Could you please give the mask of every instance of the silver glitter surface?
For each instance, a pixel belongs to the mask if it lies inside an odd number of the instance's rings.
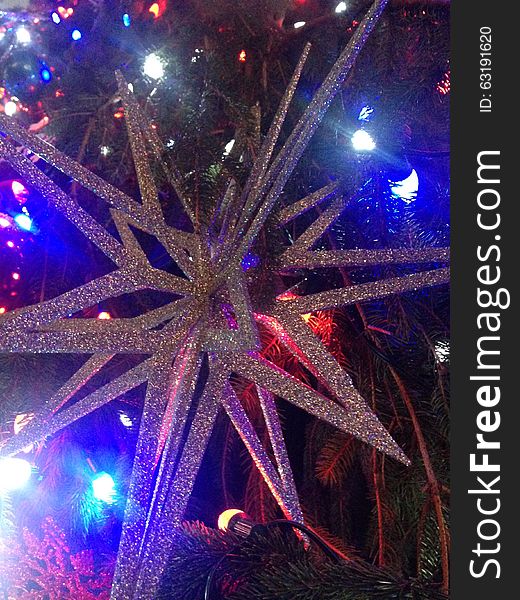
[[[275,395],[407,464],[408,460],[354,387],[352,381],[302,319],[303,314],[448,282],[448,269],[436,269],[326,291],[283,302],[268,297],[269,315],[254,307],[252,289],[288,270],[340,267],[364,267],[386,264],[432,264],[448,262],[447,248],[313,251],[313,246],[348,204],[333,183],[282,209],[278,202],[286,183],[335,94],[340,90],[352,65],[387,2],[379,0],[375,2],[284,145],[275,156],[275,148],[309,50],[305,49],[243,190],[233,183],[210,219],[212,231],[196,220],[191,200],[184,194],[182,178],[174,165],[165,163],[162,145],[121,74],[117,75],[141,196],[137,201],[0,114],[0,155],[113,262],[115,270],[44,302],[0,315],[0,352],[85,353],[87,361],[48,401],[29,424],[0,448],[0,455],[12,455],[85,416],[137,386],[147,385],[111,597],[118,600],[152,600],[155,596],[172,547],[172,533],[181,522],[220,409],[228,415],[285,515],[301,522],[303,518],[275,403]],[[324,202],[328,207],[290,247],[273,253],[256,271],[244,274],[240,262],[273,212],[281,226]],[[18,142],[106,202],[119,235],[117,239],[16,148]],[[103,301],[142,290],[169,293],[178,299],[132,318],[101,320],[70,317]],[[258,323],[264,325],[320,382],[322,394],[259,355]],[[178,230],[164,222],[150,160],[158,161],[192,222],[193,234]],[[229,381],[232,374],[255,383],[272,448],[264,448]],[[117,353],[143,354],[142,362],[78,400],[75,396]],[[155,236],[183,272],[183,278],[152,267],[135,236],[132,227]],[[198,380],[204,388],[195,393]]]

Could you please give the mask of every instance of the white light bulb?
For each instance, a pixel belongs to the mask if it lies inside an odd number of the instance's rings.
[[[235,142],[235,139],[231,139],[226,145],[224,151],[224,156],[228,156],[232,150],[234,146]]]
[[[114,502],[116,493],[114,480],[107,472],[102,472],[97,474],[92,481],[93,494],[95,498],[105,503],[110,504]]]
[[[346,2],[342,1],[343,2],[339,2],[335,9],[335,13],[339,14],[344,12],[347,10],[347,6]]]
[[[31,36],[29,31],[23,27],[21,27],[16,30],[16,37],[17,41],[21,44],[29,44],[31,41]]]
[[[23,459],[8,457],[0,459],[0,489],[8,490],[10,491],[19,489],[25,486],[31,477],[32,468],[29,462]]]
[[[5,104],[4,109],[5,114],[10,117],[14,115],[17,111],[17,107],[16,103],[10,100]]]
[[[415,199],[417,195],[419,186],[419,181],[417,173],[413,168],[411,173],[408,177],[401,181],[396,182],[392,182],[391,190],[394,195],[400,198],[405,201],[410,201]]]
[[[294,28],[297,29],[302,27],[305,26],[306,22],[304,21],[301,21],[294,23]]]
[[[360,152],[367,151],[371,151],[375,149],[376,145],[370,134],[366,131],[361,129],[356,131],[353,135],[351,139],[352,144],[355,150]]]
[[[126,413],[122,412],[119,417],[121,422],[125,427],[129,428],[133,426],[133,422],[132,420]]]
[[[164,62],[157,54],[153,53],[147,56],[144,62],[143,69],[144,74],[152,79],[161,79],[164,75]]]
[[[358,118],[358,120],[363,121],[368,121],[375,109],[367,105],[363,107],[360,111]]]

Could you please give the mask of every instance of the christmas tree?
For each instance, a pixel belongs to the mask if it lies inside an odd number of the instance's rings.
[[[449,299],[447,291],[449,167],[449,6],[444,2],[242,2],[81,2],[7,7],[1,18],[3,63],[0,232],[2,248],[1,304],[2,456],[1,535],[6,597],[77,598],[106,597],[123,598],[443,598],[448,590],[448,433]],[[238,506],[256,523],[249,537],[214,531],[219,513]],[[294,528],[282,526],[281,516],[294,520]],[[311,528],[296,536],[298,523]]]

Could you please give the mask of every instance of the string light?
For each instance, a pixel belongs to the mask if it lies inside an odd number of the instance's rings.
[[[105,311],[98,313],[97,319],[102,320],[107,320],[111,319],[111,315],[109,312]]]
[[[13,180],[11,184],[11,188],[12,192],[16,197],[20,196],[24,196],[28,194],[28,191],[24,184],[16,180]]]
[[[133,422],[132,420],[126,413],[122,412],[119,417],[121,422],[125,427],[129,428],[133,426]]]
[[[16,281],[20,280],[20,274],[16,272],[15,272],[13,273],[12,274],[12,279]]]
[[[294,24],[294,28],[297,29],[298,29],[306,25],[306,22],[304,21],[299,21],[295,23]]]
[[[406,202],[409,202],[417,197],[418,190],[419,186],[419,180],[417,172],[413,168],[411,173],[408,177],[401,181],[397,182],[392,182],[393,184],[391,187],[392,194],[400,198]]]
[[[79,41],[82,37],[80,30],[76,29],[74,29],[71,33],[71,37],[73,40],[74,41]]]
[[[58,13],[54,12],[51,14],[51,18],[52,20],[55,24],[59,24],[61,21],[61,19]]]
[[[41,79],[46,83],[50,81],[52,77],[52,75],[49,69],[45,67],[41,69],[40,74]]]
[[[244,63],[246,62],[247,56],[246,50],[242,49],[239,54],[238,57],[238,61]]]
[[[101,472],[96,474],[92,481],[92,490],[95,498],[107,504],[111,504],[114,503],[116,494],[115,483],[111,475],[105,472]]]
[[[152,79],[161,79],[164,75],[164,62],[156,53],[150,53],[145,59],[143,66],[143,73],[147,76]]]
[[[0,489],[11,491],[23,488],[29,482],[32,472],[32,468],[29,462],[23,459],[10,457],[0,459]]]
[[[16,38],[19,44],[29,44],[31,41],[31,36],[29,31],[23,27],[21,27],[16,30]]]
[[[231,152],[233,148],[235,143],[235,139],[232,139],[226,144],[223,155],[226,156],[228,156]]]
[[[0,314],[5,314],[7,310],[7,308],[3,306],[1,306],[0,309]]]
[[[70,17],[74,13],[74,9],[70,7],[66,9],[62,6],[58,6],[57,10],[59,14],[62,19],[66,19]]]
[[[346,2],[342,1],[336,6],[335,11],[336,14],[340,14],[346,11],[347,10],[347,6]]]
[[[6,228],[10,227],[11,223],[9,219],[8,218],[4,216],[0,216],[0,228]]]
[[[238,509],[227,509],[219,515],[218,520],[218,528],[223,531],[227,531],[234,516],[235,517],[239,517],[246,516],[242,510]]]
[[[10,100],[4,106],[4,111],[6,115],[6,116],[10,117],[14,115],[17,111],[17,105],[14,101]]]
[[[369,120],[371,116],[374,111],[374,108],[370,106],[366,105],[360,111],[358,118],[359,121],[369,121]]]
[[[356,131],[353,135],[351,139],[352,144],[355,150],[359,152],[371,151],[375,149],[376,145],[372,137],[366,130],[361,129]]]
[[[159,15],[160,9],[158,3],[153,3],[150,7],[148,12],[152,14],[153,14],[154,18],[157,19]]]
[[[130,27],[131,23],[131,18],[129,14],[128,13],[124,13],[126,14],[123,14],[122,19],[124,27]]]
[[[103,157],[107,157],[111,152],[111,148],[108,146],[105,145],[100,147],[100,152]]]
[[[16,224],[17,224],[19,228],[24,230],[26,231],[30,231],[32,227],[32,219],[26,214],[22,214],[15,215],[14,220]]]

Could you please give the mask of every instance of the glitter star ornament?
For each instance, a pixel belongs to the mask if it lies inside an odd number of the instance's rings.
[[[429,265],[448,262],[448,250],[441,248],[390,250],[313,250],[317,242],[344,210],[347,203],[337,184],[329,185],[288,206],[278,206],[285,185],[334,96],[340,90],[355,59],[384,9],[386,1],[376,0],[284,144],[275,152],[281,129],[310,48],[305,48],[243,189],[233,180],[204,223],[186,192],[176,167],[163,161],[164,148],[133,97],[121,74],[117,75],[140,191],[140,201],[133,199],[4,117],[0,117],[0,154],[115,264],[113,271],[57,297],[0,316],[0,352],[81,353],[87,355],[84,364],[47,402],[31,422],[2,446],[1,455],[13,455],[144,383],[146,390],[112,590],[112,598],[148,600],[155,597],[170,553],[172,536],[181,521],[219,411],[227,413],[283,512],[292,519],[303,520],[275,402],[277,396],[407,464],[408,460],[361,397],[348,376],[309,327],[301,315],[448,282],[448,268],[432,268],[406,275],[300,296],[273,292],[271,284],[261,290],[262,306],[256,306],[251,293],[261,284],[242,266],[260,232],[268,233],[274,223],[281,227],[317,205],[324,208],[319,217],[292,243],[260,266],[271,280],[283,281],[278,274],[336,267],[365,267],[396,264]],[[13,139],[95,194],[109,206],[118,237],[102,226],[13,145]],[[132,318],[92,319],[68,317],[106,300],[143,290],[150,294],[167,291],[175,299]],[[260,355],[258,326],[266,327],[315,377],[323,391],[318,392]],[[151,168],[152,159],[162,166],[192,225],[188,232],[166,224]],[[233,384],[239,378],[254,383],[272,447],[266,450],[240,402]],[[76,395],[116,354],[143,354],[142,362],[77,400]],[[155,237],[183,273],[181,277],[153,267],[135,236],[136,229]]]

